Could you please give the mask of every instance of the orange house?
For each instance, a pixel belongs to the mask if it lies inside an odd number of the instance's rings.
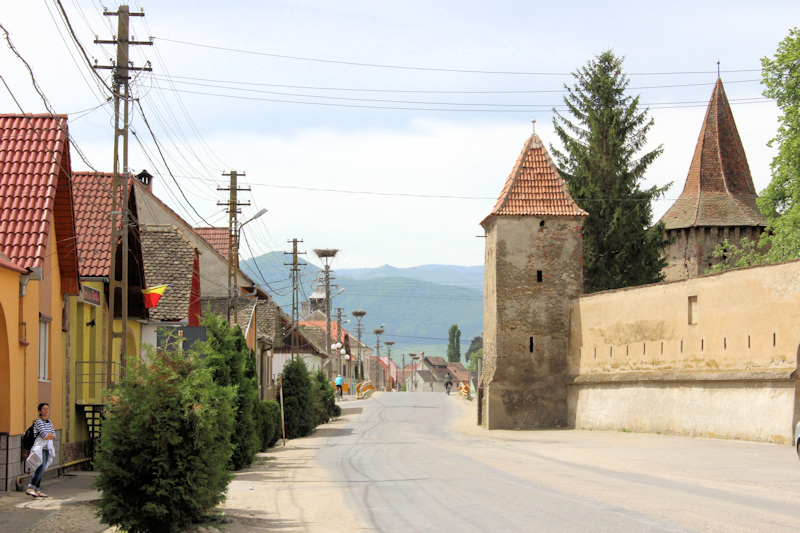
[[[14,487],[16,477],[24,473],[20,446],[21,436],[37,415],[37,404],[45,402],[51,403],[51,417],[56,433],[56,464],[60,463],[61,436],[64,426],[63,392],[64,370],[63,312],[67,296],[78,294],[78,267],[75,243],[70,161],[66,115],[0,115],[0,386],[0,477],[4,491]]]

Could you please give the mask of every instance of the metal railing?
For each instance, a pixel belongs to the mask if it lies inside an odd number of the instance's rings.
[[[107,369],[108,362],[104,361],[78,361],[76,364],[76,403],[82,405],[103,404],[103,391],[120,380],[121,372],[121,363],[116,361],[111,362],[112,368],[112,375],[111,384],[107,383],[108,378]]]

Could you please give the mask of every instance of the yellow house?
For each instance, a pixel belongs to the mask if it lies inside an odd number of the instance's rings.
[[[38,415],[37,406],[44,401],[51,405],[51,419],[56,430],[56,464],[60,463],[60,452],[64,426],[63,392],[64,376],[64,314],[66,297],[78,293],[78,276],[67,126],[65,116],[37,115],[0,115],[0,262],[0,475],[4,490],[13,489],[16,477],[23,473],[21,435]]]
[[[120,343],[116,343],[109,359],[108,340],[109,315],[108,302],[111,244],[111,229],[108,214],[112,209],[111,189],[112,175],[108,173],[88,172],[73,172],[72,179],[80,286],[80,293],[68,300],[66,307],[67,320],[69,324],[66,334],[67,353],[66,362],[67,372],[63,398],[65,418],[61,458],[64,464],[92,457],[94,442],[99,436],[104,390],[119,379],[121,367]],[[127,338],[127,354],[136,354],[140,352],[141,320],[145,315],[141,292],[143,277],[141,243],[137,228],[132,225],[129,237],[129,276]],[[128,187],[128,206],[135,219],[136,205],[133,189]],[[118,301],[115,313],[115,331],[121,331],[121,307]],[[118,267],[122,257],[120,252],[116,259]]]

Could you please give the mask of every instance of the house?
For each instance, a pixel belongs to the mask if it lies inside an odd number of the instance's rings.
[[[666,282],[697,277],[720,260],[712,256],[716,247],[726,240],[737,247],[744,238],[757,242],[768,222],[756,205],[757,196],[746,156],[722,82],[718,78],[712,93],[682,193],[661,219],[666,229],[665,239],[673,240],[665,251],[668,264],[664,271]]]
[[[458,387],[458,383],[463,383],[469,386],[469,373],[464,366],[460,362],[454,363],[446,361],[443,357],[439,357],[423,356],[419,368],[412,372],[406,380],[407,386],[407,390],[411,391],[432,392],[445,392],[445,384],[446,376],[449,372],[454,387]]]
[[[201,309],[200,268],[199,253],[196,247],[173,225],[140,224],[139,229],[141,237],[145,275],[148,288],[168,285],[155,307],[148,310],[148,320],[142,324],[142,344],[163,347],[171,340],[175,342],[192,330],[186,328],[197,328],[200,324]],[[202,340],[203,334],[199,339],[192,336],[192,340]],[[189,348],[182,341],[181,348]]]
[[[109,173],[91,172],[73,172],[72,179],[79,275],[81,287],[79,296],[69,298],[66,307],[69,316],[68,343],[68,372],[64,398],[67,422],[63,448],[63,460],[68,462],[92,456],[94,442],[99,437],[101,412],[103,407],[103,390],[120,377],[121,361],[119,345],[115,343],[112,355],[108,355],[109,301],[109,281],[111,261],[111,227],[109,216],[113,204],[111,196],[113,175]],[[138,226],[131,224],[128,237],[128,263],[129,267],[127,353],[135,355],[139,351],[141,336],[141,320],[146,316],[141,291],[144,280],[142,250]],[[132,218],[136,218],[136,198],[129,181],[125,190],[128,195],[128,205]],[[115,330],[121,331],[121,299],[117,298],[114,316]],[[117,272],[121,272],[122,249],[119,245],[116,260]]]
[[[67,117],[63,115],[0,115],[0,476],[4,481],[3,490],[11,490],[15,484],[15,478],[23,473],[21,435],[38,415],[37,406],[43,402],[51,403],[51,417],[56,433],[56,464],[63,462],[61,455],[66,421],[64,405],[67,341],[64,329],[67,324],[66,298],[79,293],[78,264],[75,244],[76,234],[74,219]]]

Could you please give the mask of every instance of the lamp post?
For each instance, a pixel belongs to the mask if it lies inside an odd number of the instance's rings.
[[[242,228],[250,222],[260,217],[266,213],[268,209],[260,209],[254,216],[242,223],[235,226],[234,234],[231,240],[231,248],[229,251],[229,267],[232,271],[232,276],[228,277],[233,279],[233,284],[228,286],[229,292],[228,319],[228,323],[231,324],[231,307],[233,310],[233,323],[238,323],[238,307],[239,293],[238,282],[239,260],[239,238]]]

